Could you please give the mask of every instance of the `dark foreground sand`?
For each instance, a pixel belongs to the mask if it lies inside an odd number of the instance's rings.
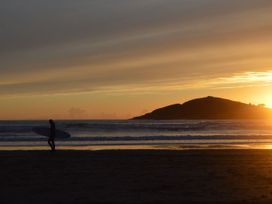
[[[0,195],[0,203],[103,203],[187,203],[191,202],[200,203],[204,202],[211,203],[231,203],[235,202],[244,203],[272,203],[272,150],[200,150],[178,151],[140,150],[116,151],[61,151],[53,153],[44,151],[0,151],[0,180],[1,184]]]

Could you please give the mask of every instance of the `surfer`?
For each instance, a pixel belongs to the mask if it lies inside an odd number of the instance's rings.
[[[54,121],[51,119],[49,120],[50,126],[50,135],[48,141],[49,146],[50,146],[52,151],[55,151],[55,141],[54,143],[56,133],[56,129]]]

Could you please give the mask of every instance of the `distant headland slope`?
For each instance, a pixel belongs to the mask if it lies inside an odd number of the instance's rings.
[[[159,120],[182,119],[263,119],[272,118],[272,109],[266,108],[264,106],[258,105],[247,104],[226,99],[215,97],[210,96],[202,98],[194,99],[186,102],[182,104],[175,104],[160,108],[153,111],[144,115],[133,118],[134,119],[150,119]]]

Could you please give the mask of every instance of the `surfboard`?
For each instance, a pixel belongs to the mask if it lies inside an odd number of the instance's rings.
[[[36,127],[32,128],[32,131],[38,134],[43,136],[50,137],[50,128],[46,127]],[[69,138],[72,136],[69,133],[62,130],[56,129],[56,133],[55,138]]]

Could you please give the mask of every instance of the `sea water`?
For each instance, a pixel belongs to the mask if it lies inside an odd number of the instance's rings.
[[[61,120],[55,121],[57,128],[67,131],[71,134],[71,138],[67,139],[56,139],[57,146],[62,147],[69,146],[71,149],[76,148],[84,147],[112,145],[116,146],[131,145],[160,145],[161,148],[164,145],[179,145],[179,147],[191,145],[197,146],[198,145],[240,145],[265,144],[267,145],[272,144],[272,121],[258,120],[164,120],[76,120]],[[0,121],[0,148],[15,147],[26,147],[30,149],[38,146],[47,147],[47,138],[43,136],[38,135],[32,131],[32,128],[40,126],[49,127],[48,121]]]

